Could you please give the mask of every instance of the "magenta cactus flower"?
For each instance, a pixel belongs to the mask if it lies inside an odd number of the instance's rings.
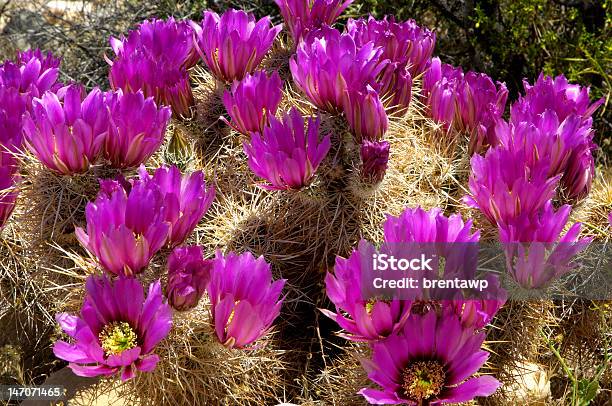
[[[7,152],[13,153],[18,151],[22,145],[23,135],[23,116],[27,107],[26,97],[20,93],[18,89],[8,87],[0,86],[0,153]],[[8,159],[8,154],[5,158]]]
[[[167,291],[168,303],[176,310],[181,311],[185,311],[196,307],[200,299],[203,295],[210,278],[210,274],[213,262],[209,260],[204,260],[201,246],[176,247],[168,258],[168,280]]]
[[[370,42],[384,50],[380,59],[387,59],[403,68],[407,68],[412,77],[416,77],[425,71],[435,48],[436,37],[434,32],[418,26],[413,20],[397,23],[393,16],[377,20],[371,16],[366,20],[362,18],[357,20],[349,19],[346,31],[354,37],[358,47],[362,46]]]
[[[480,349],[485,338],[485,332],[476,333],[470,328],[463,328],[458,318],[452,315],[437,316],[435,312],[429,312],[424,315],[415,314],[410,317],[399,334],[395,334],[387,339],[372,344],[372,358],[361,360],[370,380],[379,385],[381,389],[363,388],[359,392],[370,404],[405,404],[412,405],[461,403],[471,400],[477,396],[488,396],[495,392],[501,384],[491,376],[472,376],[484,365],[490,353]]]
[[[225,91],[223,97],[223,103],[231,119],[231,123],[224,118],[222,118],[225,122],[237,131],[248,137],[253,132],[261,134],[269,122],[269,117],[275,115],[282,96],[282,81],[277,71],[270,76],[263,71],[258,71],[252,75],[247,73],[241,81],[232,83],[231,91]]]
[[[612,226],[612,213],[611,211],[608,215],[608,221],[610,225],[611,228]]]
[[[85,283],[86,293],[80,313],[80,317],[64,313],[57,314],[56,319],[64,333],[70,337],[70,342],[59,340],[54,344],[53,351],[56,357],[69,362],[69,367],[76,375],[85,377],[108,376],[120,373],[123,381],[134,378],[138,372],[150,372],[154,370],[160,358],[154,352],[155,348],[168,334],[172,326],[172,313],[170,308],[163,300],[160,282],[156,281],[151,284],[145,300],[142,284],[135,278],[118,278],[114,282],[105,277],[89,276]]]
[[[426,243],[475,243],[479,241],[480,233],[478,230],[472,232],[472,221],[471,219],[464,222],[460,214],[453,214],[446,218],[439,208],[433,208],[428,211],[426,211],[420,207],[412,208],[407,208],[398,216],[388,215],[383,225],[384,231],[384,240],[388,243],[409,243],[413,242]]]
[[[553,243],[557,241],[567,222],[572,208],[570,205],[563,205],[556,212],[551,200],[546,202],[541,211],[532,216],[526,214],[513,218],[510,222],[500,225],[499,229],[500,235],[500,241],[503,243],[520,242],[536,242]],[[580,223],[576,223],[567,233],[575,236],[579,235]]]
[[[383,71],[379,76],[378,83],[380,87],[378,92],[383,103],[389,114],[402,113],[406,111],[411,100],[412,94],[412,77],[407,69],[396,63],[392,63],[387,65]]]
[[[368,19],[349,20],[347,24],[347,32],[354,37],[358,48],[372,42],[376,47],[380,47],[383,51],[379,58],[382,61],[388,60],[389,62],[377,78],[378,87],[376,89],[383,103],[390,113],[405,111],[410,102],[412,87],[412,78],[417,76],[424,72],[431,58],[435,44],[435,34],[431,31],[421,28],[412,20],[400,23],[396,23],[393,17],[377,20],[372,17]]]
[[[312,30],[320,28],[325,25],[332,26],[340,15],[354,0],[315,0],[311,1],[295,0],[274,0],[279,8],[285,23],[294,41],[295,47],[305,35]]]
[[[444,124],[445,128],[450,128],[455,120],[457,105],[457,87],[455,83],[444,78],[435,84],[427,93],[428,97],[427,104],[431,116],[434,121]]]
[[[44,55],[41,50],[37,48],[38,49],[29,49],[24,51],[20,50],[17,51],[16,63],[22,66],[26,65],[34,60],[39,60],[41,72],[46,72],[50,69],[59,69],[61,64],[61,58],[57,58],[48,50]]]
[[[524,149],[514,151],[501,147],[497,147],[488,150],[485,157],[476,154],[471,157],[472,174],[469,180],[469,186],[472,196],[465,196],[464,201],[471,207],[478,208],[492,224],[505,224],[523,214],[534,214],[544,207],[545,203],[554,196],[561,175],[549,177],[549,162],[541,160],[532,166],[527,165],[530,158]]]
[[[9,154],[9,152],[0,151],[0,231],[2,230],[13,211],[17,200],[18,192],[16,188],[16,183],[19,179],[16,166],[13,158]]]
[[[446,217],[438,207],[426,211],[420,207],[412,208],[407,207],[399,216],[388,215],[383,225],[385,246],[392,251],[396,249],[400,250],[398,257],[409,255],[404,250],[410,251],[416,248],[419,253],[429,252],[429,255],[435,255],[440,258],[444,258],[444,277],[459,276],[465,278],[472,278],[477,262],[477,251],[474,244],[478,242],[480,237],[480,232],[472,229],[472,220],[464,221],[460,214],[454,214]],[[423,299],[419,295],[417,299]]]
[[[89,168],[98,158],[108,131],[108,116],[104,100],[104,94],[96,88],[83,98],[85,92],[82,85],[70,85],[58,92],[59,96],[51,92],[46,92],[42,98],[33,100],[32,112],[25,115],[24,120],[24,132],[27,146],[34,155],[48,168],[62,175],[69,175],[86,172]]]
[[[507,224],[500,225],[499,232],[506,256],[507,269],[518,284],[525,289],[538,289],[546,287],[555,280],[572,270],[575,266],[572,260],[578,253],[587,248],[593,238],[578,238],[582,223],[576,223],[562,236],[561,234],[569,218],[572,206],[568,205],[561,206],[555,213],[552,202],[548,201],[540,212],[533,215],[523,215],[515,218]]]
[[[133,53],[118,56],[114,61],[107,61],[111,66],[109,72],[109,81],[113,90],[121,89],[125,93],[134,93],[142,90],[145,97],[154,97],[157,105],[164,105],[172,107],[173,113],[177,116],[189,117],[191,113],[190,108],[194,103],[193,95],[189,79],[189,75],[184,66],[174,66],[170,63],[166,63],[163,59],[158,59],[141,49],[136,49]]]
[[[254,174],[270,182],[261,186],[270,190],[298,189],[309,185],[318,167],[329,151],[331,145],[330,134],[319,140],[319,130],[320,118],[309,118],[306,130],[304,120],[297,109],[293,108],[290,112],[282,117],[282,121],[270,116],[270,125],[265,128],[262,136],[252,132],[250,142],[244,141],[243,146],[248,159],[248,164]]]
[[[465,76],[465,83],[460,89],[460,96],[458,99],[458,106],[461,119],[458,123],[466,131],[471,132],[470,149],[471,152],[478,152],[483,150],[483,148],[496,144],[494,127],[497,121],[500,120],[504,112],[508,95],[508,91],[504,83],[497,82],[497,87],[490,77],[482,73],[468,72]]]
[[[348,258],[336,257],[333,274],[328,272],[325,278],[326,292],[329,299],[335,305],[336,313],[326,309],[321,309],[323,314],[335,321],[344,331],[339,335],[349,340],[374,342],[386,338],[400,330],[410,315],[412,302],[408,300],[401,300],[395,297],[388,300],[367,299],[363,289],[363,273],[367,270],[363,269],[364,258],[370,256],[366,255],[375,249],[363,239],[359,244],[358,249],[354,250]]]
[[[515,150],[525,148],[528,152],[528,166],[536,165],[539,160],[549,161],[548,177],[563,175],[561,179],[561,186],[569,198],[579,198],[588,194],[594,175],[595,170],[593,152],[597,147],[593,141],[593,130],[580,116],[573,114],[567,116],[563,122],[559,122],[556,112],[547,109],[545,112],[537,116],[532,117],[532,121],[516,123],[499,121],[496,127],[496,136],[500,145],[507,149]]]
[[[114,61],[107,60],[111,67],[109,73],[109,79],[112,89],[122,89],[125,93],[136,92],[141,89],[146,97],[154,97],[157,104],[163,104],[172,107],[173,113],[177,116],[189,117],[191,113],[190,108],[194,103],[189,77],[188,70],[197,63],[198,57],[193,44],[193,30],[186,21],[177,21],[171,17],[166,20],[160,20],[154,19],[141,23],[138,29],[130,32],[127,38],[123,36],[120,40],[111,36],[110,43],[116,57]]]
[[[505,304],[507,297],[507,292],[500,290],[494,293],[496,297],[484,299],[455,299],[446,301],[442,304],[443,308],[459,317],[464,328],[478,330],[483,328],[490,323],[501,307]]]
[[[578,149],[574,150],[561,180],[561,184],[563,188],[564,195],[569,199],[573,201],[581,199],[585,197],[589,194],[595,173],[595,164],[593,156],[593,150],[597,148],[594,143],[588,143],[584,142]]]
[[[107,94],[106,103],[110,113],[109,120],[109,131],[104,143],[103,156],[116,168],[126,168],[137,167],[148,160],[159,148],[163,142],[166,128],[171,115],[170,107],[157,107],[152,97],[146,98],[141,90],[136,93],[124,93],[119,89],[117,92]]]
[[[256,21],[254,15],[240,10],[228,9],[221,17],[216,13],[209,10],[204,11],[203,18],[201,25],[192,22],[196,50],[216,78],[221,81],[230,83],[236,80],[240,80],[248,73],[252,73],[258,66],[271,47],[276,36],[282,28],[282,24],[272,27],[269,16]]]
[[[424,95],[427,96],[432,91],[436,84],[444,79],[448,82],[454,83],[463,79],[463,70],[459,67],[455,67],[449,64],[443,64],[438,56],[431,59],[426,68],[425,74],[423,76],[423,87]]]
[[[118,181],[105,181],[102,188],[95,201],[87,204],[85,212],[87,224],[86,231],[79,227],[75,229],[76,236],[80,243],[93,255],[104,269],[114,275],[124,275],[131,276],[144,270],[148,265],[152,257],[166,244],[170,231],[170,225],[166,219],[166,203],[163,194],[158,187],[148,182],[134,182],[128,193]]]
[[[603,104],[605,100],[603,98],[591,104],[589,97],[589,88],[569,83],[563,74],[553,78],[545,75],[541,73],[533,86],[524,80],[523,84],[525,91],[525,95],[520,97],[518,101],[513,104],[511,108],[511,121],[517,123],[524,121],[532,121],[534,117],[543,113],[547,110],[553,110],[561,122],[565,120],[569,115],[574,114],[580,116],[584,120],[589,120],[588,124],[591,125],[591,116],[599,106]]]
[[[219,341],[228,348],[246,348],[266,334],[279,314],[284,298],[279,298],[286,281],[284,279],[273,281],[270,266],[263,257],[255,258],[249,251],[242,254],[229,253],[226,257],[217,251],[212,270],[210,282],[207,289],[211,304],[211,312],[215,332]]]
[[[364,140],[377,141],[382,139],[388,128],[388,118],[383,105],[376,91],[372,87],[368,86],[362,91],[358,91],[351,89],[346,90],[343,105],[345,116],[351,130],[358,143]]]
[[[337,30],[325,26],[321,29],[310,32],[299,45],[296,54],[290,61],[290,69],[295,83],[315,106],[323,110],[333,113],[338,113],[343,110],[346,91],[364,91],[369,84],[374,89],[378,89],[377,78],[387,64],[388,60],[381,61],[382,49],[370,42],[361,46],[357,45],[354,38],[349,34],[342,34]]]
[[[130,31],[127,37],[123,36],[119,39],[110,36],[110,46],[118,58],[129,56],[138,50],[144,50],[155,59],[161,60],[175,68],[183,67],[188,70],[197,63],[199,57],[193,44],[193,31],[190,25],[187,21],[176,20],[171,16],[167,20],[155,19],[147,20],[139,24],[138,29]]]
[[[463,82],[463,72],[461,68],[456,68],[448,64],[442,64],[440,59],[436,57],[430,60],[428,68],[423,76],[423,93],[431,116],[436,122],[443,123],[448,129],[454,123],[457,107],[458,86]]]
[[[2,230],[13,211],[15,207],[18,195],[17,183],[20,179],[18,174],[19,164],[17,159],[14,154],[20,151],[22,144],[23,115],[26,110],[26,97],[20,93],[18,89],[4,86],[0,86],[0,231]]]
[[[361,172],[362,178],[374,183],[378,183],[382,181],[385,175],[388,164],[390,149],[390,144],[386,141],[371,141],[365,140],[361,145],[360,150],[360,154],[362,161],[362,170]]]
[[[164,166],[157,169],[151,178],[144,166],[141,166],[139,172],[141,182],[152,185],[161,192],[164,201],[165,219],[170,225],[170,230],[168,240],[169,246],[177,246],[184,242],[191,233],[207,211],[215,197],[215,188],[206,186],[203,173],[199,170],[190,175],[182,176],[180,170],[175,166],[168,167]]]
[[[388,215],[384,225],[384,241],[392,246],[397,244],[404,245],[414,243],[426,243],[419,247],[419,251],[426,250],[431,243],[430,248],[434,248],[438,256],[444,258],[444,277],[450,277],[458,273],[462,277],[474,277],[472,266],[477,264],[477,259],[472,257],[478,254],[477,246],[472,245],[479,241],[481,231],[472,229],[473,223],[471,219],[464,222],[460,214],[453,214],[446,217],[438,207],[426,211],[419,207],[414,208],[406,208],[398,217]],[[489,287],[486,292],[481,292],[477,299],[466,298],[466,292],[457,291],[449,298],[439,302],[443,310],[452,312],[460,318],[464,326],[470,326],[474,328],[482,328],[490,321],[505,302],[507,295],[505,291],[499,287],[499,280],[495,277],[490,275],[485,278],[489,283]],[[423,305],[429,302],[420,297]]]
[[[470,153],[478,152],[491,145],[497,145],[494,131],[496,122],[500,119],[505,109],[508,91],[504,83],[494,83],[486,74],[471,72],[464,74],[461,68],[455,68],[447,64],[442,64],[438,58],[433,58],[423,80],[424,92],[431,116],[435,121],[444,123],[449,127],[461,132],[467,132],[470,136]]]
[[[38,49],[34,50],[20,51],[17,54],[16,63],[9,61],[5,62],[0,68],[0,83],[2,86],[15,88],[21,93],[29,95],[29,100],[34,97],[39,97],[47,91],[57,91],[61,85],[57,83],[59,72],[60,59],[56,58],[49,52],[45,55]]]

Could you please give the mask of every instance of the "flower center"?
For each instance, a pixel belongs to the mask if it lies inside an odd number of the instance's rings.
[[[375,297],[368,300],[365,305],[366,310],[369,316],[370,315],[371,315],[375,305],[379,302],[389,303],[392,301],[382,298],[379,297]]]
[[[238,301],[235,301],[233,310],[231,312],[228,318],[225,329],[227,330],[233,319],[235,315],[235,310],[237,306],[240,302],[240,300],[236,300]]]
[[[113,322],[103,327],[99,335],[101,346],[107,356],[121,354],[123,351],[131,349],[137,346],[137,335],[135,332],[127,322]]]
[[[366,310],[368,314],[371,314],[373,310],[375,303],[376,305],[377,300],[375,299],[370,299],[366,304]]]
[[[409,399],[420,403],[431,398],[440,394],[444,386],[445,380],[445,374],[443,366],[437,361],[418,361],[409,364],[402,373],[402,386],[406,395]]]

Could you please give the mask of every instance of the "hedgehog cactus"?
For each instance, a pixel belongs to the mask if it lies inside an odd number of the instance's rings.
[[[24,131],[27,145],[31,152],[49,169],[63,175],[70,175],[87,171],[91,165],[98,159],[108,132],[108,123],[109,119],[104,100],[104,95],[97,87],[85,96],[84,87],[77,85],[71,85],[63,89],[61,97],[54,93],[46,92],[40,99],[34,98],[31,114],[26,113],[24,121]]]
[[[58,84],[59,59],[38,49],[22,52],[0,69],[0,304],[52,332],[44,316],[53,310],[62,333],[36,338],[78,375],[103,378],[91,383],[97,391],[122,378],[117,395],[125,404],[274,404],[280,399],[311,404],[426,404],[465,403],[495,393],[503,403],[530,403],[530,399],[513,400],[517,365],[550,350],[540,335],[550,331],[552,314],[563,329],[562,348],[587,350],[587,360],[602,359],[601,340],[586,344],[573,325],[600,330],[599,310],[557,312],[549,287],[575,291],[567,282],[596,283],[600,264],[596,243],[608,241],[609,184],[607,170],[595,173],[595,112],[601,102],[590,102],[588,88],[570,83],[563,77],[541,77],[506,111],[507,88],[485,74],[467,71],[434,57],[436,35],[413,21],[355,16],[359,8],[351,6],[347,26],[333,25],[352,0],[276,0],[292,43],[273,19],[230,8],[221,15],[207,9],[198,23],[171,18],[146,20],[124,35],[111,38],[110,91]],[[516,294],[542,295],[538,305],[516,301]],[[566,323],[565,314],[578,315],[589,323]],[[392,265],[374,270],[386,257]],[[590,199],[572,213],[578,199]],[[549,365],[562,380],[568,374]],[[581,375],[579,359],[571,363]]]
[[[106,101],[109,111],[109,131],[105,140],[103,153],[104,157],[110,161],[112,166],[118,168],[124,168],[137,167],[151,157],[163,143],[166,127],[171,115],[170,107],[157,107],[152,97],[145,98],[141,90],[136,93],[124,93],[119,89],[117,92],[108,94]]]
[[[381,61],[382,49],[370,42],[362,46],[358,46],[353,37],[328,27],[324,27],[316,31],[312,31],[299,45],[296,54],[290,61],[290,68],[295,83],[316,107],[329,112],[337,112],[342,110],[346,92],[364,91],[368,85],[377,88],[376,78],[386,66],[388,60]]]
[[[16,182],[19,176],[15,173],[17,169],[14,164],[14,160],[10,158],[7,152],[0,152],[0,231],[4,227],[15,207],[18,194],[16,190]]]
[[[272,190],[299,189],[309,185],[317,169],[327,154],[331,145],[330,134],[320,140],[319,131],[320,118],[309,118],[305,129],[304,120],[297,109],[292,109],[289,113],[283,116],[282,121],[271,116],[269,126],[265,128],[261,136],[253,133],[250,142],[244,141],[244,150],[248,158],[249,167],[258,176],[269,181],[261,186]]]
[[[251,75],[247,73],[241,81],[232,83],[231,91],[225,91],[223,97],[223,103],[232,121],[228,122],[225,118],[221,118],[229,125],[237,131],[248,137],[252,132],[261,134],[269,122],[269,118],[275,115],[282,96],[282,82],[277,72],[268,77],[264,71],[259,71]]]
[[[325,25],[332,26],[335,21],[339,16],[354,0],[316,0],[312,1],[294,0],[274,0],[280,10],[282,16],[296,46],[303,37],[310,31],[320,28]]]
[[[213,11],[204,11],[202,24],[191,23],[195,34],[195,46],[200,56],[214,75],[218,80],[231,83],[235,80],[240,80],[248,73],[252,73],[258,66],[270,48],[276,36],[282,28],[282,24],[270,28],[270,17],[265,17],[256,21],[254,16],[241,10],[228,9],[221,17]]]
[[[280,297],[281,293],[286,281],[282,280],[273,281],[270,266],[262,257],[256,258],[248,252],[240,255],[232,253],[225,256],[217,252],[207,289],[211,301],[212,313],[212,319],[218,340],[225,346],[232,348],[243,348],[248,346],[265,335],[278,315],[284,299]]]

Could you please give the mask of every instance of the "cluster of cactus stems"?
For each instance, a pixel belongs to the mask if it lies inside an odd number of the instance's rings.
[[[222,120],[240,134],[248,165],[264,189],[297,191],[310,186],[332,146],[332,134],[321,134],[321,115],[342,116],[359,148],[362,179],[374,184],[382,182],[389,164],[390,144],[385,138],[391,117],[404,114],[417,96],[427,115],[455,137],[467,137],[471,159],[468,205],[479,210],[499,232],[499,240],[504,244],[508,271],[524,289],[543,288],[572,268],[571,259],[592,240],[579,237],[579,222],[563,233],[572,208],[570,204],[588,195],[594,174],[592,114],[603,101],[590,103],[588,88],[568,83],[563,75],[553,78],[541,75],[533,85],[525,82],[523,95],[510,106],[509,120],[503,119],[509,91],[484,73],[466,72],[434,58],[435,34],[411,21],[369,18],[349,19],[343,32],[332,26],[351,0],[276,0],[294,45],[288,62],[293,83],[319,113],[305,118],[295,106],[279,112],[285,84],[278,72],[266,72],[259,67],[284,26],[273,26],[268,16],[257,21],[251,13],[230,9],[222,14],[204,10],[202,21],[147,20],[126,36],[109,39],[115,58],[108,59],[110,92],[59,82],[60,59],[37,50],[19,52],[15,61],[5,61],[0,70],[0,230],[9,219],[17,200],[21,178],[17,153],[28,149],[49,171],[68,177],[88,172],[93,165],[105,165],[120,171],[139,168],[137,178],[101,179],[98,195],[85,209],[86,227],[76,229],[76,237],[105,273],[87,278],[80,315],[57,314],[57,321],[70,340],[56,342],[53,352],[80,376],[120,375],[123,381],[156,368],[159,358],[154,348],[171,330],[173,313],[193,310],[204,295],[208,295],[213,330],[220,343],[229,348],[247,349],[270,330],[283,305],[285,280],[273,280],[270,263],[249,253],[218,253],[208,260],[201,246],[184,244],[215,199],[215,188],[206,184],[202,171],[184,174],[175,166],[161,166],[151,174],[143,166],[162,146],[169,121],[189,119],[195,111],[189,71],[200,61],[225,88],[222,99],[228,117]],[[476,375],[490,354],[480,348],[486,335],[484,329],[505,302],[503,295],[493,300],[452,300],[422,304],[413,300],[368,300],[361,295],[362,254],[373,246],[363,239],[348,258],[337,257],[333,271],[325,279],[327,294],[337,311],[322,310],[341,327],[344,338],[369,344],[372,356],[362,364],[376,388],[366,387],[359,392],[373,404],[431,404],[463,402],[495,392],[500,384],[493,376]],[[446,216],[438,209],[416,208],[406,208],[398,217],[388,216],[384,226],[384,243],[478,243],[481,234],[457,214]],[[165,289],[159,279],[150,284],[147,295],[138,277],[158,252],[169,248]],[[557,199],[568,203],[555,209]],[[412,92],[417,79],[421,90]]]

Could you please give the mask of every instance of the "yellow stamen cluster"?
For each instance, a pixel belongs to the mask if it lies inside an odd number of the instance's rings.
[[[235,314],[235,310],[238,305],[240,302],[240,300],[236,300],[234,304],[234,308],[231,312],[228,318],[228,320],[226,324],[225,328],[226,332],[233,319]]]
[[[383,298],[375,297],[368,300],[365,305],[367,313],[370,315],[372,312],[376,303],[381,302],[390,303],[390,300],[385,299]]]
[[[418,361],[409,364],[404,370],[402,374],[402,386],[407,397],[415,402],[420,403],[424,400],[428,400],[440,394],[444,386],[446,376],[443,366],[437,361]]]
[[[131,349],[137,346],[137,335],[128,322],[112,322],[104,327],[99,334],[100,343],[107,356],[113,355],[117,355],[123,352],[123,351]]]

